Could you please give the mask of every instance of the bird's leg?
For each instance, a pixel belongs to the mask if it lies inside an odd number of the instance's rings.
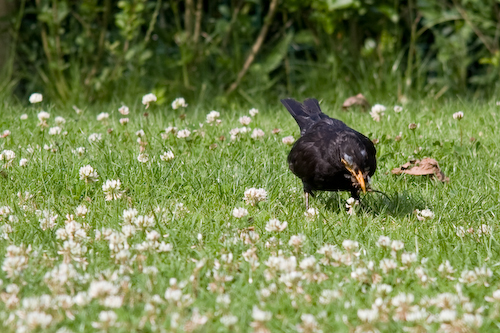
[[[309,193],[307,192],[305,192],[305,196],[306,210],[310,209],[309,208]]]

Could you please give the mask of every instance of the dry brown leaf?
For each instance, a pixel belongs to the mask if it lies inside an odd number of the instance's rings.
[[[360,93],[358,95],[347,98],[344,102],[342,108],[346,110],[351,107],[354,106],[360,106],[365,110],[370,108],[371,106],[370,104],[364,96]]]
[[[412,175],[428,175],[435,176],[439,180],[443,182],[448,182],[449,180],[441,170],[438,163],[435,159],[429,158],[425,158],[421,160],[413,160],[404,164],[398,168],[394,168],[392,171],[393,174],[399,174],[404,173]]]

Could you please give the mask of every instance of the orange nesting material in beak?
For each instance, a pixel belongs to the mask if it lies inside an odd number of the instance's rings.
[[[346,160],[342,158],[341,161],[345,166],[346,168],[355,178],[364,194],[366,194],[366,184],[363,175],[361,171],[359,171],[356,173],[353,168]]]

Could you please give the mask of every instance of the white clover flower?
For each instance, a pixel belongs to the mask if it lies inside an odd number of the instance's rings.
[[[176,98],[172,103],[171,105],[174,110],[178,109],[178,108],[182,107],[184,108],[188,106],[184,98],[180,97],[181,98]]]
[[[393,251],[397,251],[396,252],[401,250],[404,249],[404,242],[398,240],[393,240],[395,241],[392,241],[391,248]]]
[[[258,322],[265,322],[271,320],[272,316],[272,313],[267,311],[260,310],[257,306],[254,305],[252,311],[252,319]]]
[[[295,140],[293,136],[287,136],[283,138],[282,139],[282,143],[290,146],[295,142]]]
[[[88,212],[88,208],[83,204],[82,204],[78,206],[77,207],[75,211],[76,215],[76,216],[83,217],[85,217]]]
[[[439,322],[452,322],[456,320],[457,314],[456,310],[450,309],[445,309],[441,311],[438,316],[437,319]]]
[[[170,126],[165,129],[165,132],[162,132],[161,135],[162,139],[167,140],[170,134],[174,134],[174,136],[177,132],[177,128],[175,127]]]
[[[401,106],[396,105],[395,107],[394,105],[394,112],[398,113],[402,111],[403,111],[403,107]]]
[[[52,229],[54,228],[56,224],[55,222],[59,214],[55,214],[49,210],[45,210],[41,211],[39,209],[36,213],[40,218],[39,220],[41,229],[45,231],[47,229]]]
[[[146,109],[148,108],[150,103],[155,102],[157,101],[157,97],[152,93],[151,93],[144,95],[142,98],[142,104],[145,105],[146,105]]]
[[[48,145],[46,144],[45,143],[43,149],[47,151],[49,151],[53,153],[57,152],[58,148],[56,146],[55,148],[53,144]]]
[[[95,171],[93,167],[89,165],[88,165],[81,167],[79,171],[80,179],[80,180],[84,180],[86,183],[90,183],[98,181],[98,176],[99,178],[97,171]]]
[[[128,115],[129,113],[129,108],[127,106],[123,105],[118,109],[118,110],[120,114],[124,115]]]
[[[145,135],[145,133],[143,129],[138,130],[136,133],[135,132],[136,136],[140,137],[144,137]]]
[[[9,130],[3,130],[5,131],[1,134],[3,135],[0,135],[0,138],[4,138],[10,135],[11,133],[11,131]]]
[[[129,122],[129,118],[120,118],[119,122],[120,122],[121,125],[127,125]]]
[[[391,244],[391,239],[389,237],[381,235],[378,240],[377,243],[378,246],[384,248],[388,248]]]
[[[65,118],[61,117],[62,116],[58,116],[54,118],[56,125],[61,126],[65,124],[66,122]]]
[[[138,161],[142,163],[147,163],[149,160],[149,155],[146,153],[140,153],[137,158]]]
[[[1,154],[0,152],[0,161],[4,161],[7,163],[11,162],[15,159],[16,155],[12,150],[3,150]]]
[[[379,317],[378,308],[375,307],[371,309],[358,309],[357,313],[358,317],[362,322],[366,323],[370,323],[375,322],[378,318]]]
[[[249,114],[253,117],[255,117],[259,112],[259,110],[255,108],[253,108],[249,110]]]
[[[466,232],[465,228],[461,226],[455,228],[456,232],[456,235],[459,237],[464,237]]]
[[[154,216],[140,215],[139,215],[133,219],[132,222],[137,227],[142,229],[149,228],[153,227],[155,224],[155,220]]]
[[[461,111],[457,112],[453,114],[453,119],[457,120],[461,120],[464,116],[464,113]]]
[[[43,98],[43,95],[39,93],[34,93],[30,95],[29,100],[30,103],[33,104],[37,103],[42,102]]]
[[[173,152],[169,150],[170,151],[164,152],[161,156],[160,154],[160,159],[163,161],[167,162],[173,160],[174,158],[174,154]]]
[[[191,135],[191,131],[187,129],[183,129],[183,130],[178,131],[177,136],[177,138],[187,138]]]
[[[434,218],[435,216],[435,215],[431,210],[427,209],[425,209],[421,211],[417,209],[416,211],[417,215],[417,219],[420,221],[429,220]]]
[[[25,167],[27,165],[28,161],[26,158],[22,158],[19,163],[20,168],[21,167]]]
[[[31,251],[31,245],[26,248],[22,243],[21,246],[11,245],[7,246],[6,249],[5,259],[2,264],[2,269],[6,274],[8,278],[15,277],[21,275],[22,271],[28,267],[29,255]],[[6,292],[10,294],[17,294],[19,291],[19,286],[16,284],[9,284],[6,288]]]
[[[108,296],[101,301],[101,303],[104,307],[111,308],[119,308],[122,306],[124,297],[122,294],[121,296],[115,295],[112,295]]]
[[[470,327],[475,327],[480,328],[483,324],[483,320],[484,322],[482,315],[479,313],[474,314],[472,313],[464,313],[463,316],[463,321]],[[472,311],[473,310],[469,311],[472,312]]]
[[[118,317],[116,313],[113,311],[101,311],[99,314],[99,321],[97,322],[92,322],[92,327],[97,329],[101,329],[105,331],[106,331],[110,328],[115,327]]]
[[[304,216],[308,219],[314,219],[318,216],[319,212],[319,210],[311,207],[312,208],[307,209],[305,213],[304,211]]]
[[[172,126],[168,126],[170,127],[165,128],[165,133],[170,134],[170,133],[175,134],[177,133],[177,128]]]
[[[26,114],[22,114],[20,117],[21,120],[27,120],[28,119],[28,115]]]
[[[232,141],[236,140],[239,137],[240,133],[240,129],[238,128],[233,128],[235,129],[231,129],[229,133],[230,135],[230,137]]]
[[[240,207],[241,208],[234,208],[232,213],[235,218],[240,218],[244,217],[248,215],[248,210],[244,208]]]
[[[259,139],[263,137],[264,137],[265,134],[264,131],[258,128],[255,128],[252,133],[251,136],[252,139]]]
[[[38,311],[37,310],[33,311],[28,311],[24,319],[26,323],[26,324],[31,330],[35,331],[38,329],[47,329],[49,325],[53,322],[53,316],[42,311]]]
[[[206,118],[206,122],[210,124],[216,122],[217,122],[218,118],[220,117],[220,113],[216,111],[212,110],[209,114],[207,114]]]
[[[406,252],[401,255],[401,261],[403,265],[407,266],[417,261],[417,255],[414,253],[408,253]]]
[[[477,233],[480,238],[483,235],[490,235],[492,232],[492,227],[485,224],[481,224],[481,226],[477,229]]]
[[[383,295],[387,295],[391,293],[393,289],[391,285],[385,284],[380,284],[378,285],[377,286],[377,293]]]
[[[342,243],[342,245],[346,251],[351,252],[355,250],[359,247],[359,243],[357,241],[349,240],[344,240]]]
[[[248,126],[250,123],[252,119],[250,117],[246,116],[243,116],[239,118],[239,122],[244,126]]]
[[[486,296],[485,299],[487,302],[500,302],[500,289],[498,289],[494,291],[493,290],[492,297],[490,297]]]
[[[115,180],[106,180],[106,182],[102,185],[102,189],[106,197],[106,201],[116,200],[117,199],[121,198],[123,193],[120,189],[121,185],[121,181],[119,179]]]
[[[315,268],[316,264],[316,260],[314,256],[308,256],[310,257],[306,257],[300,262],[299,267],[303,270],[311,270]]]
[[[324,289],[321,291],[321,295],[319,298],[319,303],[323,305],[327,305],[331,303],[342,296],[342,293],[338,290]]]
[[[78,147],[73,150],[73,152],[74,154],[80,157],[84,155],[86,151],[86,148],[84,147]]]
[[[359,200],[353,199],[355,198],[349,197],[351,198],[347,199],[346,204],[347,213],[350,215],[356,214],[355,213],[355,206],[359,205]]]
[[[238,317],[230,314],[228,315],[223,315],[220,319],[221,324],[222,324],[227,327],[230,327],[235,325],[238,321]]]
[[[125,224],[131,224],[134,220],[138,214],[138,213],[137,209],[133,208],[130,208],[123,211],[123,219]]]
[[[229,306],[231,302],[230,296],[227,294],[220,294],[222,295],[218,295],[216,299],[216,303],[225,306]]]
[[[375,121],[379,122],[384,115],[385,113],[386,107],[380,104],[375,104],[372,108],[370,114],[374,121]]]
[[[259,202],[264,201],[267,199],[267,193],[265,189],[261,188],[257,189],[258,188],[250,188],[245,190],[243,200],[245,200],[247,204],[249,204],[253,206],[257,205]]]
[[[54,126],[56,127],[51,127],[49,130],[48,134],[51,135],[57,135],[61,134],[62,130],[59,126]]]
[[[265,230],[269,232],[280,232],[286,229],[286,228],[288,224],[286,221],[282,222],[276,219],[272,219],[268,221],[266,225]]]
[[[382,270],[384,274],[386,274],[391,270],[397,268],[397,262],[392,259],[385,258],[380,261],[379,265]]]
[[[49,113],[45,111],[40,111],[42,112],[39,112],[37,116],[41,123],[42,122],[43,122],[50,118],[50,114]]]
[[[305,241],[305,236],[301,234],[297,234],[299,235],[293,235],[291,236],[288,244],[296,249],[300,248],[303,244]]]
[[[323,331],[318,329],[318,323],[314,315],[310,314],[302,314],[301,316],[301,320],[302,322],[296,326],[297,331],[300,333],[322,333]]]
[[[98,114],[96,118],[98,122],[99,121],[105,121],[109,119],[109,113],[105,112],[101,112],[103,113]]]
[[[89,135],[88,139],[89,143],[100,142],[102,139],[102,134],[98,133],[93,133]]]

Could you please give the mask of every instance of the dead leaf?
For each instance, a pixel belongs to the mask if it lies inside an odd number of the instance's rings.
[[[430,175],[434,177],[443,182],[448,182],[449,180],[441,170],[436,160],[431,158],[425,158],[421,160],[413,160],[404,164],[398,168],[394,168],[391,172],[394,174],[400,174],[404,173],[412,175]]]
[[[370,108],[371,106],[367,99],[360,93],[355,96],[352,96],[346,99],[343,104],[342,108],[345,110],[349,109],[351,107],[355,106],[359,106],[365,110]]]

